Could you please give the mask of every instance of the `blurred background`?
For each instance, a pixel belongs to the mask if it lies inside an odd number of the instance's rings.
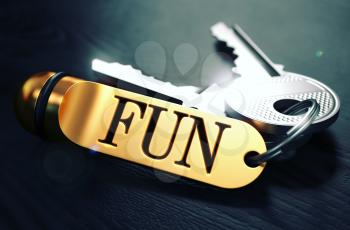
[[[327,1],[323,0],[249,0],[135,1],[98,0],[90,1],[13,0],[0,2],[0,68],[1,72],[0,97],[1,112],[0,205],[0,229],[185,229],[320,229],[346,229],[350,223],[347,215],[350,211],[350,188],[349,99],[350,19],[350,2],[346,0]],[[263,173],[253,184],[239,190],[224,190],[179,178],[97,153],[80,149],[70,144],[47,142],[25,131],[17,122],[13,107],[13,101],[20,84],[30,74],[45,70],[64,71],[76,76],[93,80],[97,77],[90,69],[91,60],[95,58],[132,65],[157,78],[181,85],[193,85],[201,87],[230,78],[230,69],[234,66],[232,51],[217,43],[210,33],[209,28],[218,21],[240,25],[275,63],[285,64],[287,70],[313,77],[334,89],[340,97],[342,105],[339,120],[326,131],[315,134],[307,144],[296,151],[296,155],[292,158],[268,165]]]

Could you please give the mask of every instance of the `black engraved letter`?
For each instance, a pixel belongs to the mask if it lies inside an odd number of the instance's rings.
[[[150,152],[150,144],[160,115],[162,111],[167,111],[167,109],[153,105],[149,106],[153,108],[153,112],[148,126],[143,140],[142,147],[144,154],[154,159],[162,159],[166,158],[169,154],[171,150],[181,121],[183,117],[187,117],[188,115],[176,111],[174,112],[177,116],[177,120],[168,146],[165,152],[161,155],[155,155]]]
[[[116,109],[108,131],[105,138],[101,140],[102,139],[97,140],[100,142],[114,146],[117,146],[117,144],[112,142],[119,123],[123,123],[125,127],[125,133],[127,134],[134,116],[134,112],[132,112],[128,118],[123,119],[121,118],[126,104],[127,102],[131,102],[135,104],[139,107],[140,111],[140,115],[141,119],[143,118],[147,105],[145,103],[130,99],[122,97],[116,95],[115,97],[119,99],[119,102]]]
[[[194,123],[187,143],[183,157],[180,161],[177,161],[174,163],[188,167],[190,167],[190,165],[186,162],[191,144],[196,130],[199,136],[202,152],[207,173],[209,174],[211,172],[212,168],[216,155],[223,133],[224,129],[232,127],[229,125],[217,122],[214,123],[219,127],[219,131],[217,135],[216,141],[215,141],[213,150],[211,152],[210,149],[208,139],[204,123],[203,118],[194,116],[189,116],[194,119]]]

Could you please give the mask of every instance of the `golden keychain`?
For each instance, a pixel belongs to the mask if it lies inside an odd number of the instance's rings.
[[[244,186],[255,180],[261,173],[265,166],[265,161],[280,153],[282,147],[306,129],[320,108],[315,103],[298,126],[293,128],[284,142],[267,152],[264,140],[258,131],[248,123],[235,119],[210,114],[193,108],[189,108],[170,102],[102,84],[83,80],[62,73],[44,72],[32,76],[22,85],[16,107],[19,119],[24,127],[33,132],[51,139],[67,139],[80,146],[140,164],[213,185],[224,188],[236,188]],[[256,164],[252,166],[247,165],[246,156],[251,153],[256,153],[252,158]],[[306,108],[299,104],[297,110]]]

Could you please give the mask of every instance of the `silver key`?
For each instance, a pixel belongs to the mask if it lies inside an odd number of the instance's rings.
[[[191,107],[196,104],[200,98],[199,94],[197,93],[200,89],[194,86],[176,86],[168,82],[164,82],[153,77],[144,75],[141,71],[136,69],[129,65],[124,65],[117,62],[109,63],[95,58],[92,62],[92,69],[95,71],[112,77],[149,90],[180,100],[184,106]]]
[[[321,109],[319,114],[309,129],[315,131],[328,126],[336,120],[339,112],[340,104],[339,98],[334,91],[324,84],[312,78],[299,74],[288,72],[283,70],[283,66],[274,64],[238,25],[231,29],[223,23],[217,23],[211,29],[213,36],[219,40],[224,42],[230,47],[234,49],[234,53],[239,56],[235,61],[236,67],[232,70],[240,76],[225,86],[215,86],[221,95],[217,101],[212,103],[221,103],[220,106],[225,106],[226,114],[231,117],[240,118],[247,121],[255,126],[261,131],[272,134],[279,134],[283,133],[298,122],[302,115],[298,115],[294,116],[283,114],[283,110],[297,101],[314,98],[320,105]],[[213,87],[209,87],[207,91],[213,91]],[[225,97],[225,104],[222,103],[222,97]]]
[[[119,80],[121,80],[140,87],[144,89],[148,89],[176,99],[180,101],[183,106],[195,108],[218,115],[225,116],[224,106],[216,106],[219,105],[224,105],[224,98],[220,97],[221,100],[220,103],[211,103],[214,97],[218,101],[217,92],[208,90],[203,93],[198,93],[201,89],[197,87],[193,86],[176,86],[168,82],[164,82],[155,78],[151,76],[144,75],[140,70],[136,69],[129,65],[124,65],[117,62],[109,63],[95,58],[92,62],[92,69],[95,71]],[[213,89],[216,89],[214,84]]]

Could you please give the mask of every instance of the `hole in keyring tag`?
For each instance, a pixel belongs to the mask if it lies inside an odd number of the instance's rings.
[[[247,166],[253,168],[255,168],[259,166],[260,165],[253,164],[250,160],[249,162],[249,158],[259,155],[260,154],[254,151],[249,151],[251,152],[247,152],[244,157],[244,161]]]

